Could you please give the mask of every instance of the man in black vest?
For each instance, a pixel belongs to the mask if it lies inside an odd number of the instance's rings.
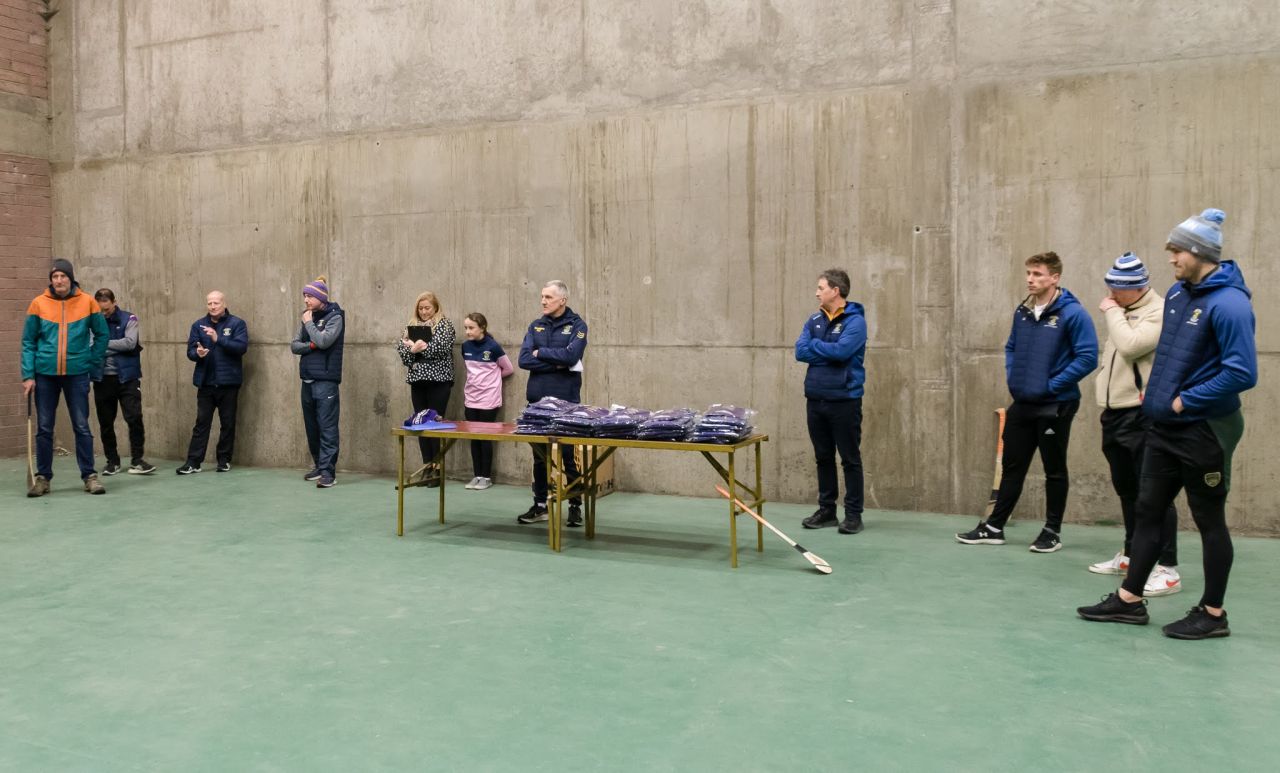
[[[299,356],[299,372],[301,380],[301,402],[308,445],[314,466],[303,478],[308,481],[315,481],[318,488],[329,488],[336,484],[336,462],[339,450],[340,386],[345,334],[343,309],[336,303],[330,300],[326,277],[322,276],[304,286],[302,293],[306,309],[302,315],[299,331],[291,343],[291,352]]]
[[[102,371],[94,381],[94,399],[100,430],[100,437],[107,462],[101,473],[106,476],[116,475],[122,469],[115,431],[115,422],[118,410],[122,413],[129,432],[131,459],[129,474],[152,474],[156,468],[144,459],[145,432],[142,414],[140,353],[142,349],[139,339],[138,320],[135,315],[117,306],[115,295],[111,289],[103,288],[94,293],[108,326],[109,338],[106,355]]]

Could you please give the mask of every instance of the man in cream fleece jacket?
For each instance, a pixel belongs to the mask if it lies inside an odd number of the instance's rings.
[[[1146,430],[1148,425],[1141,408],[1145,384],[1149,378],[1162,328],[1164,305],[1163,298],[1149,288],[1149,272],[1139,257],[1130,251],[1115,260],[1104,280],[1110,291],[1098,306],[1104,315],[1105,340],[1096,385],[1096,400],[1101,409],[1102,449],[1109,463],[1113,486],[1120,499],[1125,531],[1123,550],[1110,559],[1088,566],[1093,573],[1123,575],[1127,572],[1135,522],[1135,510]],[[1146,583],[1144,595],[1148,597],[1172,594],[1181,590],[1176,553],[1177,511],[1171,504],[1165,513],[1161,534],[1162,551],[1159,562]]]

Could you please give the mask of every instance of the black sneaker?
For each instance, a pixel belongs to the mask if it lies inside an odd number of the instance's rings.
[[[1196,606],[1190,610],[1184,619],[1162,626],[1163,635],[1176,639],[1195,640],[1230,636],[1226,612],[1219,617],[1215,617],[1201,606]]]
[[[1005,544],[1003,531],[995,529],[982,520],[974,530],[968,532],[955,534],[956,541],[963,544],[976,545],[1001,545]]]
[[[303,480],[310,482],[318,481],[322,476],[322,472],[318,469],[313,468],[313,469],[305,474]]]
[[[839,522],[834,510],[828,510],[820,507],[814,514],[802,521],[802,526],[807,529],[815,529],[836,526]]]
[[[1101,602],[1095,605],[1077,608],[1077,612],[1080,617],[1088,621],[1125,623],[1139,625],[1146,625],[1149,621],[1145,599],[1130,603],[1121,599],[1118,593],[1112,593],[1102,598]]]
[[[864,530],[864,525],[861,516],[854,516],[852,517],[846,517],[844,521],[839,524],[838,528],[838,532],[842,534],[857,534]]]
[[[199,473],[201,472],[201,467],[187,463],[176,470],[176,473],[180,475],[187,475]]]
[[[112,476],[119,473],[121,470],[119,463],[109,463],[102,469],[102,475],[107,476]]]
[[[145,460],[141,460],[129,467],[128,474],[134,474],[145,475],[155,473],[156,467]]]
[[[548,510],[546,506],[534,504],[524,513],[517,517],[517,522],[521,524],[529,524],[548,520]]]
[[[1058,551],[1062,548],[1062,544],[1057,534],[1047,528],[1043,528],[1036,540],[1029,547],[1029,551],[1039,553],[1050,553]]]
[[[336,483],[336,479],[334,476],[327,474],[322,474],[316,483],[316,488],[328,488],[333,487]]]
[[[581,527],[583,523],[582,512],[581,506],[572,503],[569,508],[566,524],[567,527],[574,528]]]
[[[219,462],[216,468],[216,472],[220,473],[227,472],[231,471],[231,466],[229,462]]]

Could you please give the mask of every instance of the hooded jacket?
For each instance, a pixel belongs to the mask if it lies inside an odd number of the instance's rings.
[[[1098,351],[1096,333],[1091,319],[1074,295],[1062,288],[1037,319],[1029,296],[1014,311],[1012,328],[1005,347],[1005,363],[1008,388],[1015,401],[1034,403],[1065,402],[1079,400],[1081,396],[1077,383],[1096,368]]]
[[[804,385],[805,396],[809,399],[842,400],[861,398],[864,394],[865,371],[864,362],[868,333],[863,306],[857,302],[846,301],[844,308],[830,318],[822,308],[808,318],[795,344],[795,360],[808,364]]]
[[[103,364],[109,339],[107,324],[95,299],[79,289],[79,285],[73,281],[67,296],[59,299],[51,286],[29,304],[22,338],[21,375],[23,380],[33,379],[36,375],[55,376],[90,374],[99,371]]]
[[[1253,387],[1257,381],[1257,360],[1255,338],[1255,319],[1250,299],[1251,294],[1235,261],[1227,260],[1197,285],[1176,282],[1166,294],[1164,322],[1144,403],[1144,414],[1157,421],[1186,422],[1224,417],[1240,409],[1240,393]],[[1184,409],[1180,415],[1173,411],[1172,401],[1181,396]]]
[[[582,361],[587,344],[587,324],[567,305],[558,319],[543,315],[530,324],[524,337],[518,359],[519,366],[530,372],[526,388],[526,399],[531,402],[550,396],[576,403],[580,402],[582,371],[572,369]]]
[[[1104,313],[1106,337],[1095,387],[1096,400],[1099,407],[1106,409],[1122,409],[1140,406],[1149,381],[1161,329],[1164,306],[1163,297],[1149,288],[1139,300],[1129,307],[1113,307]]]

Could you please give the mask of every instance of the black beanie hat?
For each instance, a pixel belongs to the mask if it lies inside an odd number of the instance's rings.
[[[74,270],[71,262],[65,259],[54,259],[49,275],[50,281],[52,278],[52,273],[59,272],[65,273],[72,282],[75,282]]]

